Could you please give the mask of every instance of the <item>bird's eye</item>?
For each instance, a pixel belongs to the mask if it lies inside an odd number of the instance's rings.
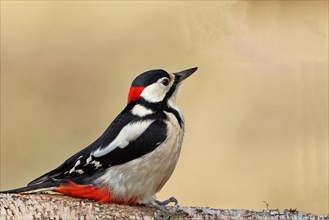
[[[169,79],[166,78],[161,81],[161,82],[164,86],[168,86],[169,84]]]

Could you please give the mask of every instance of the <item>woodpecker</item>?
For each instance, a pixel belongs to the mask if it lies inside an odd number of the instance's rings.
[[[57,168],[43,175],[29,183],[26,187],[5,191],[1,193],[28,193],[51,192],[61,193],[70,196],[94,200],[101,203],[136,204],[148,204],[156,206],[164,206],[171,202],[178,203],[174,197],[161,202],[155,199],[155,194],[160,191],[173,173],[179,157],[182,145],[184,133],[184,116],[176,104],[177,93],[182,82],[196,71],[197,67],[174,73],[169,73],[161,69],[150,70],[141,74],[134,79],[129,90],[127,105],[100,137],[88,146],[69,158]]]

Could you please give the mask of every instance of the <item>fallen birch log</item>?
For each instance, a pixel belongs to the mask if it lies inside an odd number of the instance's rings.
[[[33,194],[28,195],[12,194],[0,194],[0,219],[87,219],[254,219],[269,219],[282,220],[286,219],[293,220],[329,220],[329,216],[317,216],[294,210],[286,210],[282,211],[276,210],[265,210],[261,211],[243,210],[237,210],[233,209],[229,210],[198,207],[175,207],[169,206],[168,210],[176,215],[171,215],[162,212],[151,207],[139,205],[140,206],[131,206],[112,204],[101,204],[88,200],[82,199],[78,199],[61,195]]]

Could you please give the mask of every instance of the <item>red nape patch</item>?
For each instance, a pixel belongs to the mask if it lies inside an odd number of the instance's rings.
[[[57,188],[53,190],[53,191],[65,194],[73,197],[90,199],[95,200],[101,203],[111,202],[111,198],[110,193],[107,189],[103,188],[98,188],[92,185],[88,185],[86,186],[77,184],[71,181],[66,182],[68,183],[62,184]]]
[[[137,101],[140,97],[141,94],[145,87],[131,87],[129,92],[128,99],[128,103],[130,103],[134,101]]]

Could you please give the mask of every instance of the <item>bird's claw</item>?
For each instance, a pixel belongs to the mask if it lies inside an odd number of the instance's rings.
[[[157,209],[158,209],[158,214],[157,214],[155,219],[161,219],[161,220],[165,219],[169,219],[173,216],[181,215],[178,209],[178,202],[176,198],[172,197],[171,197],[168,199],[163,201],[159,201],[154,199],[151,203],[151,205]],[[170,210],[166,209],[166,205],[170,204],[168,203],[174,203],[174,207],[176,208]]]
[[[155,200],[156,203],[161,206],[165,206],[169,204],[170,203],[174,203],[174,206],[177,206],[178,204],[178,202],[176,198],[172,197],[169,198],[169,199],[162,201]]]

